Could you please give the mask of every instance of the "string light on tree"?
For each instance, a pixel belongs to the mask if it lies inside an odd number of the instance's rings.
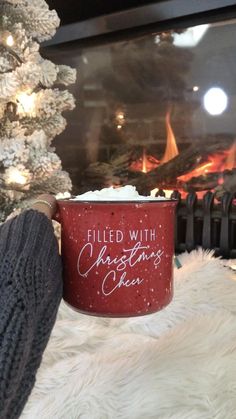
[[[117,110],[115,116],[116,124],[117,124],[116,126],[118,130],[121,130],[123,126],[125,123],[125,115],[124,111],[120,110]]]
[[[119,112],[117,116],[117,119],[123,121],[124,119],[124,113],[123,112]]]
[[[23,92],[18,95],[17,96],[17,101],[19,104],[19,113],[22,114],[27,114],[33,116],[34,116],[35,110],[35,93],[29,94],[25,92]]]
[[[1,64],[0,79],[0,113],[1,117],[0,126],[0,224],[16,208],[28,206],[24,201],[34,199],[35,194],[64,192],[70,190],[72,185],[68,173],[62,170],[61,162],[51,145],[53,139],[65,129],[66,123],[63,112],[71,110],[75,107],[75,101],[73,95],[64,87],[76,82],[76,71],[67,65],[57,65],[41,56],[39,50],[39,44],[53,37],[60,22],[55,10],[50,10],[46,0],[35,1],[29,0],[0,0],[4,6],[1,10],[0,27]]]
[[[12,35],[8,35],[6,39],[6,44],[10,47],[12,47],[14,44],[14,39]]]
[[[11,184],[24,185],[27,183],[27,179],[25,175],[22,173],[16,168],[11,168],[8,173],[7,180],[6,178],[6,182],[9,186]]]

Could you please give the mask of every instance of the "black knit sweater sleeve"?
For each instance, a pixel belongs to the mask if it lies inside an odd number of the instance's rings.
[[[35,382],[35,376],[51,332],[62,295],[62,276],[61,261],[58,251],[58,247],[51,223],[44,214],[34,210],[28,210],[0,226],[0,419],[14,419],[19,417]]]

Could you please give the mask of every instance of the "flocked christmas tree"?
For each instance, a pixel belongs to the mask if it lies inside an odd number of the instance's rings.
[[[60,89],[59,85],[68,85],[74,82],[76,77],[76,71],[67,66],[61,65],[55,65],[51,62],[42,58],[39,52],[39,43],[51,38],[54,34],[59,24],[59,18],[54,10],[49,10],[48,6],[44,0],[0,0],[0,221],[4,219],[13,209],[22,205],[36,194],[46,192],[55,193],[68,191],[71,187],[71,182],[68,174],[62,170],[61,162],[51,145],[52,140],[65,129],[66,121],[61,112],[73,109],[75,105],[73,96],[65,89]]]

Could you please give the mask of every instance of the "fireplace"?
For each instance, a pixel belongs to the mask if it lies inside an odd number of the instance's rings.
[[[61,158],[65,169],[71,174],[75,194],[112,185],[134,184],[142,194],[173,196],[179,200],[176,223],[176,251],[191,250],[197,246],[215,249],[216,254],[226,257],[236,257],[236,94],[235,86],[236,74],[235,42],[236,34],[236,10],[232,2],[225,2],[213,10],[195,9],[197,2],[192,2],[192,14],[186,2],[182,1],[182,16],[176,14],[176,9],[170,11],[167,6],[177,1],[163,1],[156,4],[156,10],[165,10],[165,18],[157,13],[156,20],[148,13],[155,5],[144,6],[124,12],[121,24],[122,11],[106,17],[111,25],[100,25],[102,17],[64,27],[51,45],[44,46],[44,55],[59,63],[68,63],[78,69],[78,80],[72,91],[77,99],[77,107],[73,114],[68,116],[68,128],[56,141],[57,151]],[[86,27],[86,37],[80,30]],[[130,17],[130,29],[128,23]]]

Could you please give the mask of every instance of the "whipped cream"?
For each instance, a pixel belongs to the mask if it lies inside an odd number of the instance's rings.
[[[131,185],[127,185],[125,186],[116,188],[112,187],[104,188],[100,190],[90,191],[72,198],[72,200],[91,201],[131,201],[146,200],[150,201],[150,200],[154,201],[159,200],[167,200],[163,197],[143,196],[139,194],[135,187]]]

